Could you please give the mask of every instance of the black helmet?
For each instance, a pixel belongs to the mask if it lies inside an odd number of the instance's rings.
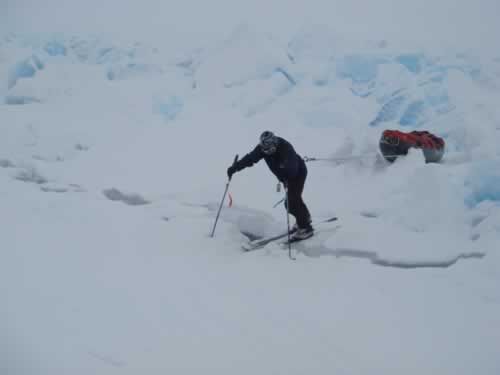
[[[265,154],[270,155],[277,151],[276,150],[278,145],[278,138],[270,131],[264,131],[261,135],[259,144],[262,150]]]

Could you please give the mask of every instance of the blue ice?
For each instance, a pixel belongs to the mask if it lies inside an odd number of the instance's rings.
[[[484,201],[493,201],[500,202],[500,161],[486,161],[484,162],[479,162],[472,166],[472,170],[466,178],[464,183],[469,191],[464,200],[466,205],[470,208],[474,207]]]
[[[417,100],[410,103],[405,111],[401,117],[399,124],[403,126],[414,126],[422,124],[425,120],[424,116],[425,104],[422,100]]]
[[[435,92],[431,92],[426,95],[426,103],[431,107],[432,107],[435,112],[439,114],[444,114],[449,112],[456,107],[450,102],[450,98],[447,92],[439,92],[439,90],[435,90]]]
[[[423,55],[419,54],[401,54],[403,55],[399,55],[396,59],[400,64],[404,66],[411,72],[417,74],[421,72],[423,67]]]
[[[182,99],[176,96],[172,95],[167,97],[158,97],[154,98],[153,103],[153,113],[161,115],[167,122],[172,121],[176,118],[179,113],[180,113],[184,106]]]
[[[32,64],[29,59],[26,59],[17,63],[11,68],[9,72],[8,83],[8,88],[10,89],[16,85],[18,79],[22,78],[26,78],[33,77],[36,73],[36,69]]]
[[[55,41],[51,41],[47,43],[46,43],[44,47],[44,50],[51,56],[66,56],[67,52],[67,50],[65,46],[61,42]]]
[[[378,70],[378,65],[386,61],[376,57],[360,55],[349,55],[338,61],[337,68],[337,75],[341,78],[350,78],[355,83],[365,83],[373,80],[376,78]]]
[[[40,70],[44,69],[44,63],[39,59],[37,55],[32,55],[32,58],[33,62],[38,70]]]
[[[382,122],[392,121],[396,119],[399,115],[401,108],[405,101],[405,97],[401,96],[398,96],[393,98],[383,105],[376,117],[372,122],[371,120],[370,126],[375,126]]]

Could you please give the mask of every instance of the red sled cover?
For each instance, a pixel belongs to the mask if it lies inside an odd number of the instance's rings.
[[[414,131],[406,133],[398,130],[384,130],[380,139],[379,144],[381,152],[385,159],[391,162],[395,161],[398,156],[407,155],[409,148],[413,148],[422,149],[426,163],[442,161],[441,160],[444,154],[445,147],[445,143],[443,139],[427,131]]]

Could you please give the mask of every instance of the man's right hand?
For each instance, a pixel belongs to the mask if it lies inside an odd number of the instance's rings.
[[[229,179],[231,179],[233,174],[237,171],[235,165],[231,165],[227,170],[227,174]]]

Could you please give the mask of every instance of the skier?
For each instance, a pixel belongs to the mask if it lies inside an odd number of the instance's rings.
[[[296,222],[291,231],[293,240],[302,240],[311,237],[314,233],[311,223],[311,217],[309,211],[302,198],[302,194],[307,174],[307,168],[304,161],[301,156],[296,153],[293,147],[289,142],[282,138],[277,136],[270,131],[265,131],[261,134],[259,143],[253,150],[227,169],[227,173],[229,178],[236,172],[253,165],[263,159],[265,160],[268,166],[271,171],[285,187],[288,197],[289,213],[295,217]]]

